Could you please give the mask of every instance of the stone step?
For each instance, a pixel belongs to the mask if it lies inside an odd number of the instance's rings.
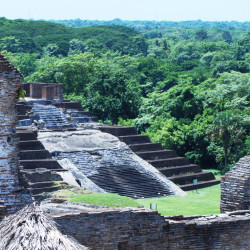
[[[93,117],[75,117],[71,118],[76,122],[79,123],[83,123],[94,122],[95,118],[93,120]]]
[[[45,150],[23,150],[19,152],[19,159],[22,160],[27,160],[44,159],[51,159],[51,155],[50,155],[49,151]]]
[[[29,131],[25,130],[27,131],[18,131],[17,129],[16,133],[19,138],[20,141],[29,141],[36,140],[37,138],[37,134],[35,132]]]
[[[159,150],[155,151],[147,151],[137,152],[137,155],[143,159],[146,160],[154,160],[161,159],[172,158],[177,157],[177,154],[172,150]]]
[[[167,177],[171,177],[175,175],[181,175],[191,173],[197,173],[202,172],[201,168],[198,165],[192,164],[188,165],[184,165],[175,167],[162,168],[158,168],[159,171]]]
[[[125,195],[129,197],[135,198],[135,196],[140,197],[159,197],[158,193],[162,193],[162,196],[167,195],[174,194],[167,187],[147,173],[142,173],[137,170],[133,168],[128,168],[124,166],[118,166],[114,167],[107,167],[98,169],[98,173],[89,177],[91,180],[106,191],[108,192],[117,193],[121,195]]]
[[[30,188],[34,189],[35,188],[41,188],[55,186],[55,183],[52,181],[48,181],[44,182],[38,182],[32,183],[30,182],[28,183]]]
[[[99,122],[99,121],[98,117],[95,116],[91,116],[92,123],[93,122]]]
[[[28,141],[19,141],[19,149],[22,150],[37,150],[44,149],[44,147],[42,143],[40,141],[36,140],[32,140]]]
[[[192,174],[179,176],[169,177],[169,180],[173,181],[175,184],[182,185],[192,184],[193,182],[193,180],[197,179],[198,183],[201,182],[213,180],[215,180],[215,179],[214,175],[210,172],[199,172],[201,173],[196,173]]]
[[[19,171],[21,172],[20,173],[26,176],[27,180],[32,183],[40,182],[57,181],[62,181],[62,180],[61,176],[56,172],[65,172],[68,170],[60,169],[23,169]]]
[[[33,108],[31,106],[26,104],[25,106],[24,104],[24,107],[26,111],[27,112],[31,110]]]
[[[19,103],[17,104],[26,105],[26,102],[24,101],[19,100],[18,102]]]
[[[119,136],[136,135],[137,135],[137,132],[135,128],[134,127],[122,126],[102,126],[104,127],[100,127],[99,130],[103,132],[111,134],[118,137]]]
[[[80,111],[84,111],[83,110],[82,106],[80,102],[61,102],[63,103],[58,103],[54,104],[55,107],[69,109],[75,109]]]
[[[19,115],[26,115],[26,110],[25,105],[21,104],[16,104],[15,107],[18,114]]]
[[[161,159],[155,160],[149,160],[148,162],[152,165],[157,168],[167,167],[171,167],[185,165],[189,165],[189,162],[186,157],[176,157],[174,158]]]
[[[72,115],[70,116],[75,117],[91,117],[92,116],[91,112],[85,111],[74,111],[69,113]]]
[[[161,195],[162,196],[171,195],[171,193],[163,189],[157,188],[152,189],[152,187],[145,187],[144,185],[138,186],[136,188],[130,185],[124,185],[120,186],[112,185],[106,185],[102,183],[98,182],[95,183],[102,188],[107,192],[116,193],[133,198],[138,197],[145,197],[143,198],[150,197],[157,197]],[[95,182],[95,180],[91,180],[93,181]]]
[[[220,184],[220,180],[210,180],[212,181],[207,181],[201,182],[196,185],[190,184],[185,185],[181,185],[180,188],[185,191],[195,190],[197,189],[209,187],[215,185]]]
[[[51,100],[39,99],[36,100],[32,99],[34,100],[30,100],[26,103],[31,107],[39,105],[43,105],[45,106],[47,105],[51,105],[52,103],[52,101]]]
[[[23,120],[19,120],[17,128],[18,127],[27,127],[32,125],[32,121],[30,119],[27,119]]]
[[[62,169],[62,168],[58,162],[52,159],[42,159],[38,160],[20,160],[20,165],[24,167],[24,169],[35,169],[39,168],[52,169]]]
[[[120,141],[125,142],[127,144],[132,145],[130,144],[146,143],[150,143],[150,140],[148,136],[146,135],[131,135],[127,136],[119,136]]]
[[[128,145],[133,152],[137,153],[147,151],[154,151],[163,150],[163,148],[160,143],[153,143],[149,142],[151,143],[146,143],[130,144]]]
[[[122,186],[125,186],[125,184],[129,185],[133,185],[132,184],[135,186],[140,187],[146,184],[148,186],[150,186],[149,189],[152,189],[151,184],[154,185],[154,188],[157,188],[162,186],[159,184],[154,180],[151,181],[142,177],[135,177],[134,175],[128,176],[127,175],[126,179],[124,178],[125,176],[124,174],[122,179],[116,176],[113,176],[113,179],[122,183]],[[92,179],[98,180],[98,181],[102,180],[103,183],[106,183],[106,178],[107,180],[108,175],[98,175],[98,177],[89,177]]]
[[[47,192],[45,193],[52,192],[56,191],[61,188],[57,186],[51,186],[51,187],[35,188],[31,188],[29,189],[32,195],[36,195],[41,194]]]
[[[29,116],[27,115],[18,115],[18,120],[30,119],[29,118]]]
[[[92,180],[98,183],[99,183],[100,186],[112,187],[113,189],[120,190],[124,190],[124,188],[130,189],[136,191],[136,192],[140,190],[146,192],[150,192],[156,190],[158,190],[159,193],[159,190],[164,190],[165,193],[169,193],[165,188],[165,190],[160,186],[155,186],[152,188],[151,184],[143,183],[139,183],[138,185],[134,185],[134,183],[126,182],[120,183],[123,185],[110,185],[110,183],[105,183],[105,178],[101,179],[89,178]],[[164,191],[161,191],[162,192]]]

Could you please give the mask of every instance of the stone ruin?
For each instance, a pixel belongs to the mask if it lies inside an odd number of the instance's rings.
[[[223,178],[222,176],[221,187],[221,213],[228,212],[238,210],[250,210],[250,154],[240,159],[236,164],[231,171],[227,172]]]
[[[249,184],[249,156],[240,160],[235,168],[224,177],[222,183],[222,192],[221,211],[228,211],[241,209],[241,211],[228,212],[224,214],[205,216],[194,216],[186,217],[180,216],[164,217],[152,210],[140,208],[107,208],[93,209],[79,205],[75,205],[51,203],[45,203],[41,205],[50,215],[57,224],[58,229],[64,234],[74,237],[80,244],[85,245],[91,249],[191,249],[249,249],[250,241]],[[15,131],[15,127],[17,123],[17,114],[14,108],[17,100],[17,91],[23,78],[20,73],[8,63],[4,57],[0,56],[0,201],[0,221],[3,216],[13,213],[31,202],[30,196],[24,191],[32,187],[24,185],[21,189],[23,181],[22,173],[26,173],[31,179],[41,181],[43,177],[45,182],[32,184],[36,192],[32,194],[34,199],[44,183],[48,184],[48,180],[57,180],[59,171],[65,172],[57,161],[52,159],[51,155],[37,139],[37,131],[28,132],[24,129],[19,129],[17,133],[20,139],[19,146],[24,147],[21,156],[27,159],[18,161],[17,137]],[[20,103],[17,109],[22,110],[22,118],[27,116]],[[34,169],[44,165],[49,167],[43,171]],[[65,106],[70,104],[63,102],[55,105]],[[54,190],[54,186],[47,186],[48,191]],[[35,156],[38,160],[28,160]],[[24,166],[20,170],[19,162]],[[47,93],[46,89],[40,92]],[[48,100],[52,95],[52,91],[49,95]],[[47,99],[45,93],[43,99]],[[117,127],[115,131],[120,132]],[[29,139],[24,142],[24,138]]]
[[[0,154],[0,197],[1,205],[0,209],[5,210],[6,208],[7,213],[11,213],[15,212],[19,209],[24,205],[22,190],[20,188],[18,174],[18,149],[17,145],[18,141],[17,136],[16,138],[15,128],[18,122],[17,119],[17,112],[15,108],[15,105],[18,99],[18,91],[21,87],[22,80],[22,76],[20,72],[16,69],[0,54]],[[1,217],[1,210],[0,215]]]
[[[60,99],[58,100],[63,100],[63,84],[59,84],[61,83],[54,84],[50,83],[51,84],[43,83],[35,83],[31,82],[29,83],[25,83],[23,84],[23,88],[26,92],[26,95],[31,97],[32,98],[37,98],[49,100]]]

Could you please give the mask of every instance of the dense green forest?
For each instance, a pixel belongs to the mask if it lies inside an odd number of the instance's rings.
[[[0,51],[23,73],[25,81],[51,82],[64,83],[65,97],[82,102],[83,106],[101,119],[105,123],[135,126],[139,132],[146,134],[154,141],[160,142],[164,147],[176,150],[178,154],[187,156],[190,161],[198,164],[203,168],[215,168],[225,171],[224,160],[228,158],[229,168],[241,157],[250,153],[250,110],[249,106],[250,96],[250,23],[228,22],[205,22],[197,21],[175,22],[133,21],[123,21],[118,19],[108,22],[103,21],[69,20],[48,22],[42,21],[10,20],[0,17]]]

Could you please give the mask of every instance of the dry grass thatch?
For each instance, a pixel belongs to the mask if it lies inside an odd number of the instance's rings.
[[[50,216],[45,212],[36,204],[32,204],[19,211],[15,214],[7,217],[0,223],[0,249],[3,250],[77,250],[88,249],[75,241],[75,240],[64,235],[57,229],[56,224]]]

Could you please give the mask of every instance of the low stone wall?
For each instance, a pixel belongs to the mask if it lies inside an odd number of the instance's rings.
[[[66,213],[60,212],[60,214],[53,216],[58,225],[58,228],[65,234],[72,236],[82,244],[93,249],[162,249],[167,246],[167,242],[165,240],[165,235],[163,231],[163,226],[165,223],[164,217],[162,217],[156,212],[144,209],[130,209],[127,208],[123,209],[107,209],[88,211],[84,212],[72,211]]]
[[[250,211],[237,211],[233,213],[207,216],[179,217],[166,217],[167,225],[164,227],[166,236],[168,243],[167,248],[161,248],[164,249],[212,249],[210,250],[219,249],[225,249],[229,250],[242,249],[249,249],[250,241]]]
[[[240,159],[236,164],[235,167],[224,176],[221,181],[221,212],[250,209],[250,156],[246,156]]]
[[[65,234],[70,235],[77,239],[80,243],[87,246],[91,249],[139,249],[144,250],[151,249],[249,249],[250,241],[250,216],[249,211],[236,212],[229,214],[224,214],[208,216],[199,216],[185,217],[181,216],[169,217],[164,217],[153,211],[145,209],[133,209],[126,208],[122,209],[107,209],[88,211],[80,211],[60,212],[52,214],[60,229]]]

